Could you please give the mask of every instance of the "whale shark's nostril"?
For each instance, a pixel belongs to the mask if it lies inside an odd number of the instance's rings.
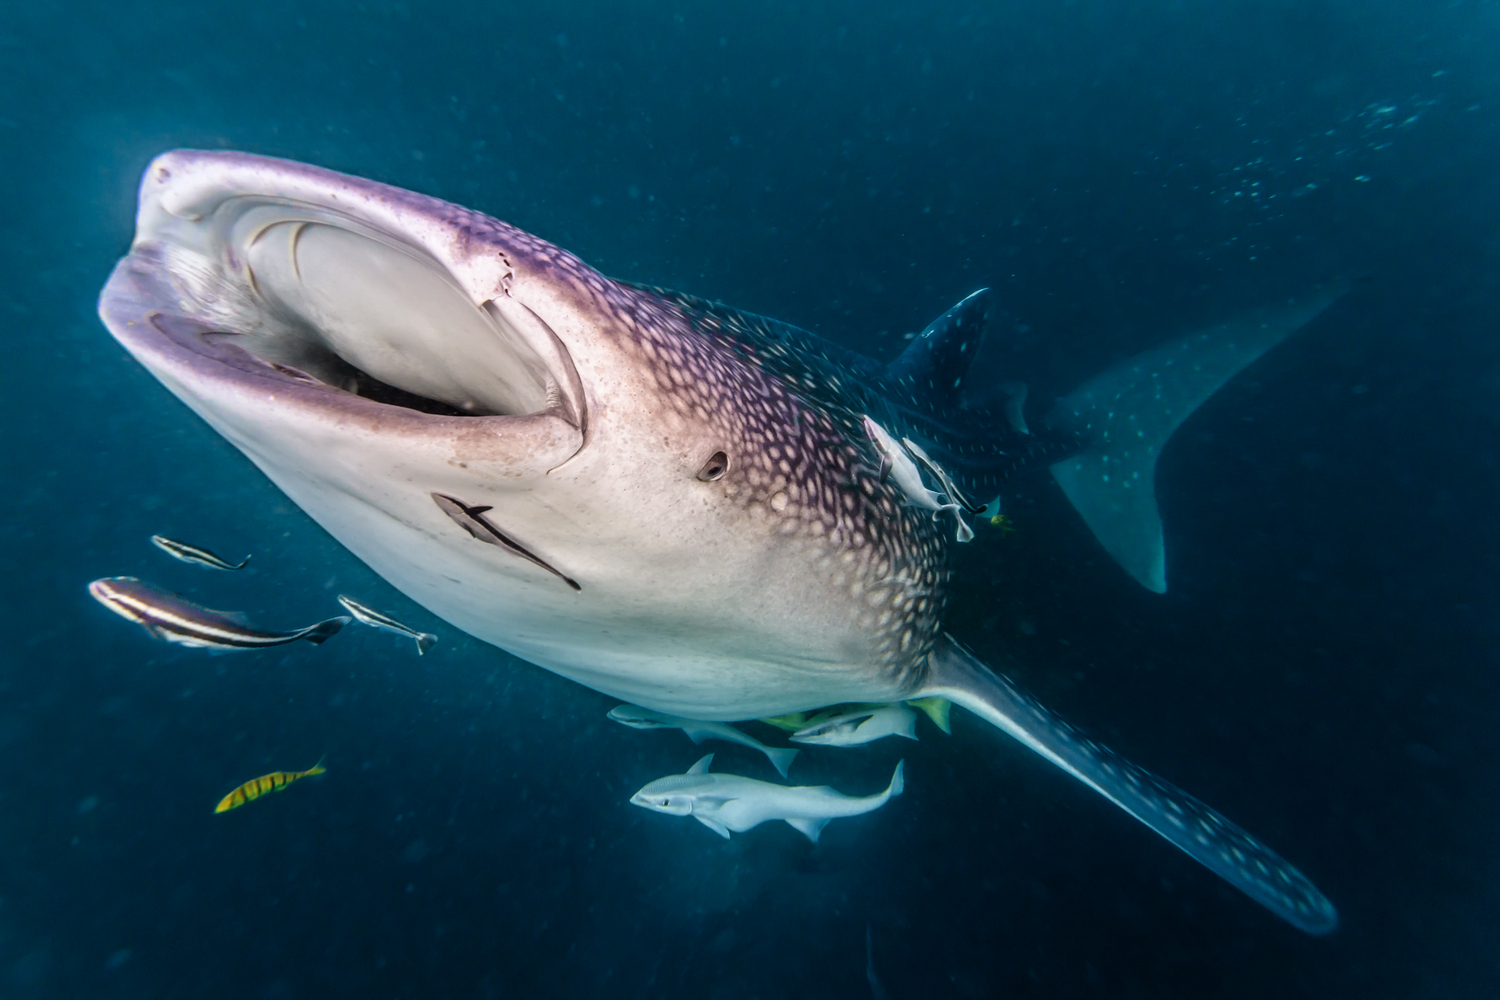
[[[696,475],[698,479],[705,482],[712,482],[721,479],[726,473],[728,469],[728,456],[722,451],[716,451],[708,460]]]

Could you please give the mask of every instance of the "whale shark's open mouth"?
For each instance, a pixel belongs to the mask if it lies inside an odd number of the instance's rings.
[[[164,311],[204,322],[208,339],[228,341],[291,379],[322,384],[380,403],[440,416],[521,416],[551,412],[583,430],[586,406],[579,378],[565,345],[535,313],[509,295],[509,262],[501,254],[494,271],[478,283],[443,251],[455,241],[455,232],[433,232],[429,221],[396,211],[377,212],[328,190],[258,192],[231,184],[195,184],[169,174],[156,178],[161,194],[144,198],[133,256],[156,272]]]
[[[524,324],[510,321],[503,306],[490,299],[477,307],[437,262],[385,234],[371,233],[355,222],[288,206],[235,199],[218,208],[211,226],[200,220],[164,232],[164,264],[185,298],[207,309],[240,347],[269,364],[376,401],[442,415],[523,415],[545,411],[558,402],[565,379],[555,376]],[[552,336],[552,361],[567,361],[566,350]],[[190,227],[193,240],[170,239]]]

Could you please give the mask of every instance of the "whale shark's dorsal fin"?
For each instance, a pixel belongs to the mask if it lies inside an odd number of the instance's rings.
[[[987,288],[974,292],[934,320],[886,369],[888,378],[915,387],[919,395],[927,395],[936,402],[951,403],[957,401],[970,365],[976,356],[985,331],[986,319],[993,300],[993,293]]]
[[[1162,527],[1154,493],[1154,474],[1158,455],[1176,428],[1220,387],[1271,348],[1319,314],[1343,292],[1339,291],[1243,316],[1142,353],[1088,381],[1056,402],[1047,421],[1053,430],[1075,433],[1087,443],[1083,451],[1051,466],[1054,478],[1106,550],[1135,580],[1154,592],[1164,593],[1167,587]]]
[[[690,775],[705,774],[709,772],[709,767],[713,758],[714,754],[710,753],[700,759],[684,773]]]

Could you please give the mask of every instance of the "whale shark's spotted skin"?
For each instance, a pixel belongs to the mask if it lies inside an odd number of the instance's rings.
[[[960,345],[964,356],[941,390],[927,381],[902,374],[791,325],[670,290],[650,288],[682,311],[698,334],[729,346],[741,357],[826,409],[846,436],[862,442],[866,437],[858,426],[861,415],[871,415],[897,438],[916,436],[969,496],[993,497],[1018,474],[1065,458],[1087,446],[1087,438],[1077,432],[1042,429],[1036,434],[1016,432],[1005,417],[982,405],[959,403],[968,364],[977,352],[982,326],[969,343]]]
[[[904,505],[893,485],[881,481],[878,459],[866,441],[855,411],[840,403],[844,381],[831,362],[812,384],[790,384],[763,363],[777,349],[774,341],[705,336],[701,318],[668,297],[666,305],[650,290],[609,296],[619,319],[632,334],[626,349],[654,378],[657,390],[684,422],[715,426],[728,444],[729,466],[720,482],[725,496],[771,524],[785,545],[803,548],[816,575],[855,598],[857,630],[871,637],[876,668],[902,690],[917,687],[945,607],[944,595],[950,572],[941,529],[926,513]]]

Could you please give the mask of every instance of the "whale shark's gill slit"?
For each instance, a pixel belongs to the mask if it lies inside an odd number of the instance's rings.
[[[470,505],[454,497],[433,491],[430,495],[439,508],[476,540],[497,546],[521,557],[556,576],[575,591],[581,591],[581,585],[554,567],[499,529],[484,516],[492,507]]]

